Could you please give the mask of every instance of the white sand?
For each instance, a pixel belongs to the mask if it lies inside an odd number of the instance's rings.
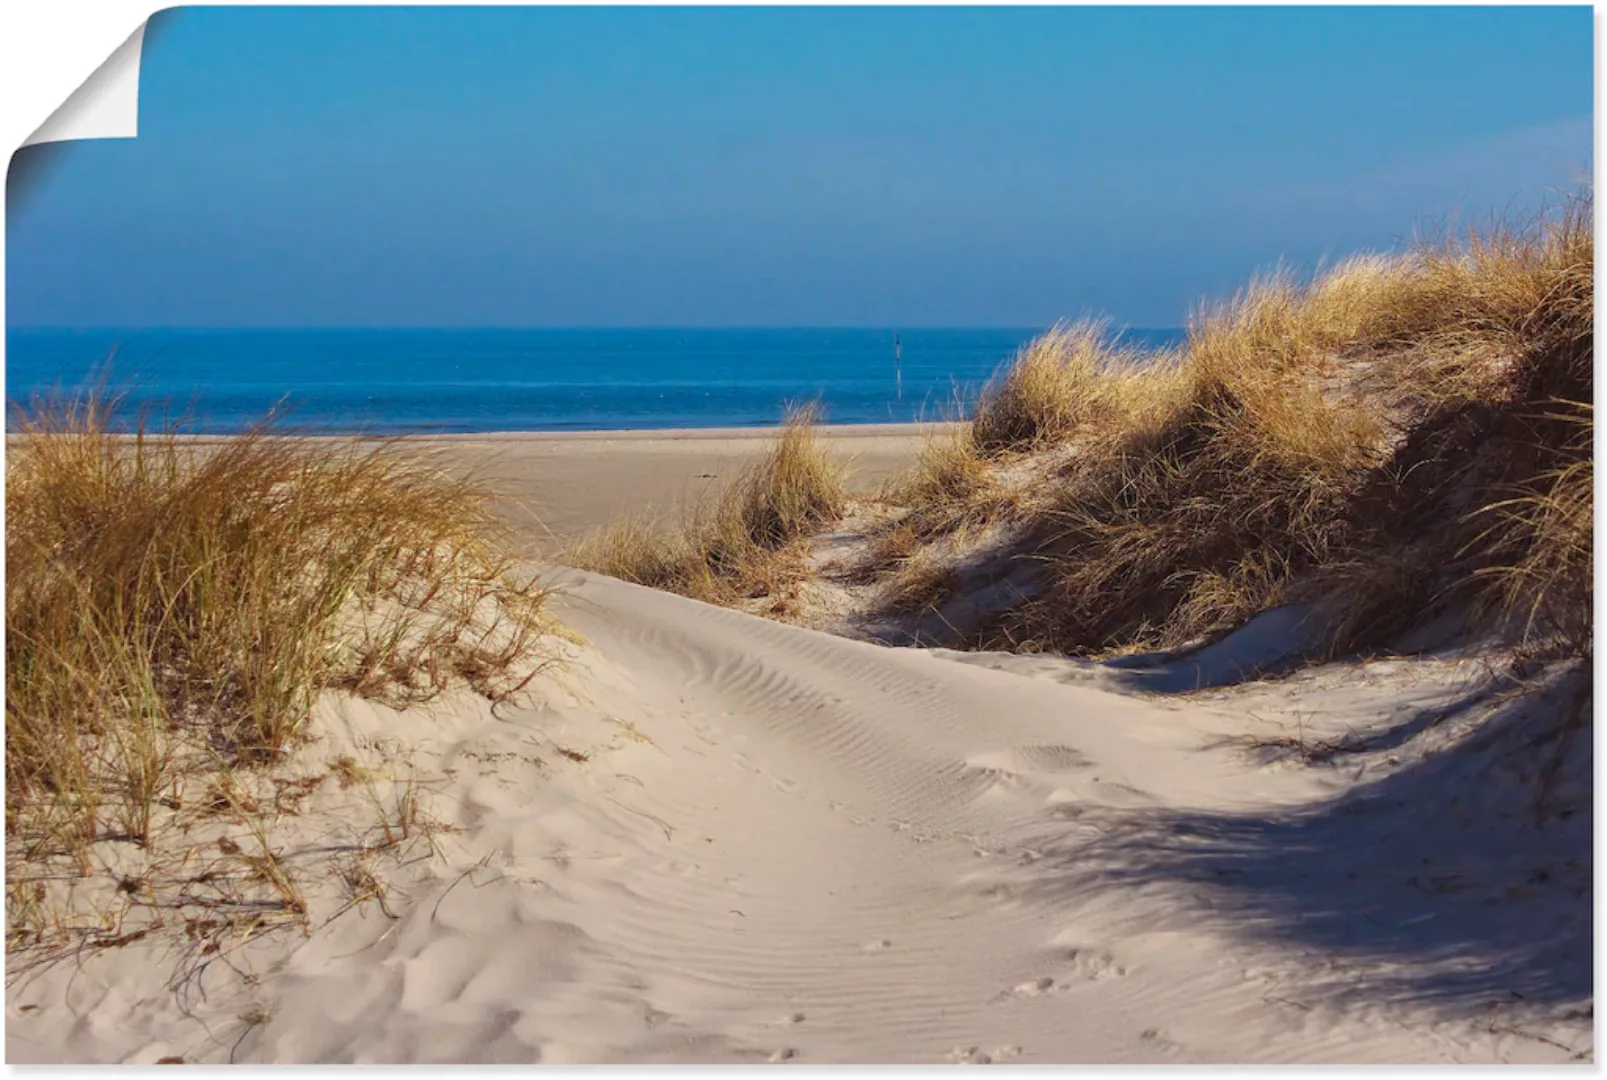
[[[405,713],[331,697],[320,714],[320,738],[283,771],[318,774],[339,753],[426,781],[426,812],[455,829],[375,867],[390,884],[385,913],[374,900],[346,911],[326,866],[366,828],[352,792],[327,782],[271,836],[308,892],[310,935],[291,926],[237,950],[183,954],[163,932],[24,973],[14,967],[6,1005],[8,1061],[489,1062],[1556,1062],[1590,1050],[1589,731],[1557,790],[1586,809],[1571,823],[1536,831],[1511,807],[1530,805],[1501,745],[1454,749],[1464,730],[1449,720],[1318,767],[1245,746],[1246,735],[1319,740],[1389,730],[1454,698],[1461,673],[1442,663],[1388,664],[1182,699],[1126,696],[1079,676],[1077,665],[999,657],[968,660],[853,642],[571,572],[559,613],[589,641],[527,706],[492,710],[464,696]],[[1567,863],[1584,827],[1584,865]]]

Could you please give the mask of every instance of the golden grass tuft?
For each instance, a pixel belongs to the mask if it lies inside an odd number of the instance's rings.
[[[203,440],[146,428],[120,435],[108,426],[114,403],[98,396],[15,408],[6,464],[6,782],[9,853],[41,858],[114,834],[147,845],[152,808],[182,772],[231,769],[277,759],[303,730],[320,692],[335,687],[397,703],[426,699],[457,680],[496,700],[520,691],[543,665],[544,587],[520,572],[484,487],[443,476],[395,442],[282,437],[265,424],[236,437]]]
[[[686,508],[677,524],[664,528],[641,516],[625,517],[582,539],[565,556],[570,565],[720,605],[780,593],[800,579],[807,538],[841,519],[846,503],[842,466],[827,455],[817,436],[818,406],[812,405],[789,409],[775,446],[763,459],[751,465],[717,497]]]
[[[750,468],[737,487],[735,501],[727,504],[729,518],[750,542],[772,550],[840,519],[846,500],[842,465],[829,457],[821,446],[816,428],[821,413],[814,403],[787,410],[776,447],[763,461]]]
[[[976,450],[985,455],[1031,450],[1066,437],[1080,426],[1123,407],[1123,397],[1119,391],[1123,377],[1148,359],[1139,351],[1112,343],[1107,322],[1085,320],[1056,326],[1021,349],[1013,361],[983,389],[974,414],[971,437]]]
[[[925,434],[914,465],[890,487],[888,495],[892,501],[906,505],[925,507],[943,504],[967,504],[975,500],[995,484],[993,469],[979,450],[972,426],[966,425],[947,429],[936,429]]]

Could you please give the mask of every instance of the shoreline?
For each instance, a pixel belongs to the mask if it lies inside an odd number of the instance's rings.
[[[782,427],[778,423],[773,425],[746,427],[652,428],[566,430],[501,430],[432,434],[401,434],[394,437],[410,440],[456,442],[487,441],[576,442],[686,441],[709,440],[727,441],[775,437]],[[852,424],[819,424],[814,429],[818,436],[831,439],[850,438],[907,437],[959,425],[969,421],[943,420]],[[309,437],[350,437],[354,436],[314,435]]]
[[[671,428],[636,428],[561,430],[490,429],[476,432],[364,432],[298,431],[291,427],[274,433],[275,437],[305,439],[399,440],[413,442],[545,442],[734,441],[773,438],[781,429],[781,423],[761,426],[726,426]],[[936,420],[932,421],[820,424],[813,429],[820,437],[833,439],[854,438],[909,437],[968,424],[970,420]],[[225,441],[247,434],[240,432],[180,432],[178,438],[194,442]],[[25,433],[7,429],[6,440],[18,439]],[[115,438],[132,438],[133,431],[113,432]]]

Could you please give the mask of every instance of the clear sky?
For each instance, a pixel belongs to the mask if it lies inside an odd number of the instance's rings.
[[[156,15],[145,38],[138,137],[23,150],[8,177],[8,319],[18,326],[1038,326],[1092,312],[1135,326],[1179,326],[1196,299],[1222,295],[1281,258],[1303,267],[1362,248],[1391,248],[1434,221],[1486,221],[1493,209],[1520,212],[1591,170],[1593,29],[1591,8],[704,8],[197,8]]]

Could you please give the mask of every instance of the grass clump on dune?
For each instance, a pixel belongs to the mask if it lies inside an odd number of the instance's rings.
[[[519,573],[483,487],[447,479],[391,442],[282,438],[265,425],[235,437],[207,441],[147,428],[123,435],[110,430],[111,403],[95,398],[15,409],[6,465],[6,774],[8,855],[45,860],[112,836],[149,847],[152,810],[186,774],[275,762],[304,729],[320,692],[337,688],[399,704],[425,699],[457,681],[497,700],[516,693],[543,667],[544,588]]]
[[[970,424],[928,433],[922,443],[911,469],[884,490],[887,502],[915,508],[892,532],[882,537],[874,562],[882,566],[897,560],[900,536],[926,540],[957,532],[967,526],[982,526],[1005,514],[1013,507],[1009,490],[999,482],[993,463],[979,448]]]
[[[811,405],[788,410],[775,447],[761,460],[747,467],[717,498],[687,508],[677,526],[661,527],[642,517],[627,517],[580,541],[567,555],[567,561],[578,567],[720,605],[774,594],[801,577],[806,538],[840,519],[846,503],[841,466],[827,456],[817,437],[818,407]]]
[[[1146,407],[1117,415],[1085,438],[1042,526],[1051,575],[1047,593],[1007,618],[1001,630],[1010,639],[1069,645],[1082,652],[1175,645],[1228,627],[1284,599],[1284,587],[1293,575],[1331,559],[1345,522],[1344,507],[1366,469],[1377,462],[1383,430],[1366,409],[1325,396],[1314,373],[1302,366],[1270,363],[1251,352],[1236,357],[1223,347],[1219,321],[1238,317],[1238,306],[1194,327],[1190,341],[1210,341],[1213,347],[1191,353],[1182,368],[1124,379],[1129,389],[1141,390]],[[1258,289],[1238,302],[1253,305],[1263,295]]]
[[[988,645],[1082,653],[1179,645],[1226,630],[1266,608],[1294,599],[1319,604],[1334,652],[1379,646],[1448,606],[1530,647],[1587,651],[1590,633],[1593,350],[1593,212],[1588,194],[1531,224],[1423,246],[1405,255],[1353,258],[1304,285],[1285,273],[1258,281],[1231,301],[1194,318],[1182,356],[1135,357],[1113,351],[1095,325],[1058,328],[1022,351],[1012,368],[982,396],[969,436],[975,464],[943,466],[979,490],[1000,453],[1066,446],[1070,457],[1035,479],[1049,505],[1018,543],[1016,559],[1042,566],[1038,594],[975,632]],[[957,500],[923,464],[908,486],[916,516]]]
[[[1056,326],[1021,349],[1012,363],[983,389],[971,425],[970,441],[980,454],[991,456],[1006,452],[1032,450],[1066,438],[1079,428],[1130,408],[1134,401],[1128,387],[1134,374],[1157,359],[1135,349],[1114,343],[1107,322],[1086,320]]]
[[[1058,325],[1017,352],[1016,359],[984,387],[970,421],[929,432],[911,469],[886,488],[886,501],[912,509],[898,527],[925,540],[948,538],[963,545],[966,532],[1030,516],[1045,492],[1032,476],[1034,461],[1050,451],[1071,450],[1105,432],[1140,427],[1165,411],[1175,396],[1177,357],[1169,352],[1145,353],[1115,341],[1107,322],[1086,320]],[[881,550],[873,555],[872,563],[885,569],[898,561]]]

